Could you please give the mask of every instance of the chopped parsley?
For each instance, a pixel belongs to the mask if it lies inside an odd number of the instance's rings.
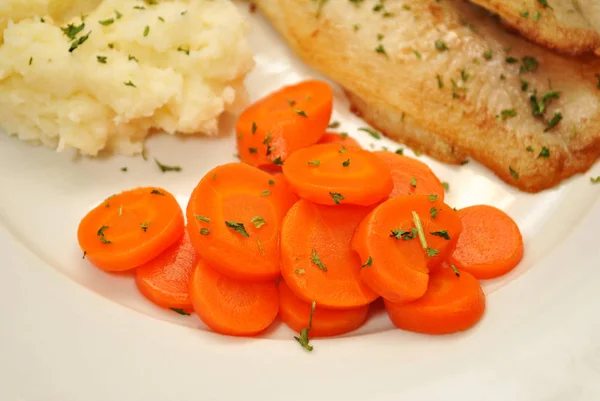
[[[534,152],[534,148],[530,145],[526,147],[526,151],[529,152]]]
[[[338,193],[329,192],[329,193],[333,200],[335,204],[340,204],[340,201],[344,200],[345,198],[342,194]]]
[[[413,52],[418,59],[422,59],[422,56],[420,52],[414,49],[413,48]]]
[[[430,208],[429,212],[432,219],[435,219],[439,211],[439,210],[434,207]]]
[[[505,120],[509,118],[515,117],[517,114],[516,110],[514,109],[505,109],[501,111],[501,116],[502,120]]]
[[[528,72],[532,72],[536,70],[538,68],[539,64],[538,60],[534,57],[530,56],[527,56],[522,58],[522,64],[519,70],[520,74]]]
[[[308,117],[307,115],[303,110],[293,109],[294,112],[300,116],[307,118]]]
[[[82,36],[78,39],[74,41],[71,45],[69,49],[70,54],[71,53],[88,40],[91,33],[91,31],[86,34],[87,35]]]
[[[108,26],[114,23],[115,20],[112,18],[109,18],[109,19],[97,21],[100,22],[98,23],[104,26]]]
[[[488,50],[483,53],[483,57],[487,60],[491,60],[493,55],[492,51],[490,50]]]
[[[254,154],[258,152],[257,148],[250,147],[249,149],[249,153],[252,154]]]
[[[70,24],[65,27],[61,27],[62,32],[71,40],[74,40],[79,33],[85,28],[85,23],[80,24],[82,25],[78,25]]]
[[[547,1],[548,0],[538,0],[539,5],[540,4],[545,8],[553,9],[551,8],[553,7],[550,7]]]
[[[510,166],[509,167],[509,172],[513,178],[513,179],[517,180],[519,179],[519,175],[517,171],[515,170]]]
[[[518,63],[519,60],[517,58],[510,56],[506,58],[505,61],[510,64]]]
[[[195,215],[195,218],[199,220],[200,221],[208,223],[212,222],[211,221],[211,219],[205,216],[199,215]]]
[[[279,157],[272,161],[276,165],[283,165],[283,161],[282,161],[281,157]]]
[[[269,196],[271,193],[271,191],[269,190],[265,190],[261,192],[260,196],[263,197]]]
[[[524,93],[525,92],[528,90],[529,85],[528,81],[521,79],[521,89]]]
[[[544,130],[544,132],[547,132],[551,130],[559,124],[562,119],[563,118],[561,113],[560,112],[556,112],[552,118],[548,121],[547,126]]]
[[[312,249],[311,258],[311,262],[316,265],[319,269],[325,272],[327,272],[327,270],[326,266],[321,260],[316,250]]]
[[[460,273],[459,272],[455,265],[450,265],[450,267],[453,271],[456,276],[456,277],[460,277]]]
[[[538,156],[538,158],[549,158],[550,156],[550,152],[548,148],[544,146],[541,150]]]
[[[357,130],[362,131],[368,133],[369,135],[375,139],[380,140],[382,136],[381,135],[380,133],[370,128],[364,127],[362,127]]]
[[[275,184],[275,181],[271,179],[268,181],[268,184],[272,186],[273,185]]]
[[[438,84],[438,88],[441,89],[445,86],[444,85],[442,78],[440,74],[437,74],[436,77]]]
[[[245,228],[243,223],[239,222],[225,221],[226,226],[234,231],[238,232],[241,235],[249,239],[249,235]]]
[[[383,45],[381,44],[379,44],[375,49],[376,52],[380,54],[382,54],[387,57],[388,57],[388,55]]]
[[[150,222],[144,222],[140,224],[140,228],[145,232],[147,232],[147,230],[151,224]]]
[[[257,127],[257,126],[255,122],[252,122],[251,130],[251,134],[254,135],[256,133]]]
[[[190,51],[189,47],[185,48],[186,47],[179,46],[177,49],[177,51],[182,52],[189,56],[190,55]]]
[[[394,152],[399,155],[403,155],[404,154],[404,150],[403,148],[399,148]]]
[[[537,10],[534,14],[533,20],[537,22],[541,17],[541,13],[538,11]]]
[[[319,165],[320,167],[320,160],[311,160],[313,161],[308,161],[307,164],[310,164],[318,167]]]
[[[97,61],[102,64],[106,64],[107,62],[107,57],[105,56],[97,56]]]
[[[170,166],[160,163],[156,158],[154,159],[156,164],[163,173],[168,172],[178,172],[182,171],[182,168],[179,166]]]
[[[177,313],[178,314],[186,316],[190,316],[190,313],[189,313],[182,309],[176,308],[168,308],[171,310]]]
[[[312,328],[312,324],[313,316],[316,306],[316,301],[312,301],[311,308],[309,318],[309,323],[307,328],[301,329],[300,333],[300,337],[294,335],[294,339],[305,349],[309,352],[313,350],[313,346],[309,344],[310,339],[309,338],[309,333]]]
[[[449,49],[446,43],[443,41],[439,39],[437,39],[434,43],[434,45],[437,50],[441,52],[449,50]]]
[[[339,128],[340,126],[340,122],[338,121],[335,121],[331,122],[328,126],[328,128],[333,129]]]
[[[155,195],[166,196],[165,193],[162,192],[156,189],[153,189],[151,192],[152,195]]]
[[[210,229],[206,228],[201,228],[200,230],[200,234],[205,236],[210,234]]]
[[[143,35],[145,37],[147,37],[150,31],[150,27],[148,26],[146,26],[144,30]]]
[[[348,167],[350,164],[350,159],[348,159],[342,163],[343,167]]]
[[[592,184],[596,184],[600,183],[600,176],[596,176],[598,177],[590,177],[590,181]]]
[[[418,187],[417,186],[417,181],[415,177],[411,177],[410,181],[410,185],[414,188]]]
[[[137,87],[132,81],[129,81],[124,83],[125,86],[129,86],[134,88],[138,88]]]
[[[436,194],[431,194],[429,195],[429,199],[432,203],[433,202],[437,201],[438,197],[438,195]]]
[[[251,220],[251,221],[257,229],[267,224],[263,217],[259,216],[254,216]]]
[[[431,235],[440,237],[446,239],[444,240],[449,240],[451,239],[447,231],[445,230],[442,230],[438,231],[430,232]]]
[[[368,267],[372,266],[372,258],[370,255],[369,257],[365,263],[360,267],[362,268]]]
[[[442,181],[442,185],[445,191],[445,192],[449,192],[450,187],[449,183],[444,181],[443,183]]]

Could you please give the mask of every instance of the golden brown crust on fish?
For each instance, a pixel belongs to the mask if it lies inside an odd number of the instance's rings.
[[[467,156],[484,164],[506,182],[524,191],[535,192],[557,185],[561,180],[588,169],[600,156],[600,97],[595,74],[600,72],[600,59],[569,59],[534,45],[505,31],[501,25],[486,13],[460,1],[433,3],[428,0],[412,0],[409,10],[399,2],[386,2],[384,10],[374,11],[375,1],[365,0],[361,2],[335,1],[325,2],[317,17],[318,2],[310,0],[257,0],[257,4],[302,59],[346,88],[355,106],[369,122],[393,138],[397,138],[443,161],[457,163]],[[537,100],[537,117],[531,98]]]
[[[530,40],[541,45],[560,52],[571,55],[580,55],[588,53],[600,54],[600,35],[589,23],[584,16],[584,12],[576,2],[561,0],[548,0],[548,7],[544,7],[538,0],[469,0],[500,16],[507,25],[513,28]]]

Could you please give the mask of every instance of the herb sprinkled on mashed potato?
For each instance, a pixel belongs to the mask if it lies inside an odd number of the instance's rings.
[[[251,49],[247,39],[248,25],[234,5],[227,0],[2,0],[0,6],[0,72],[0,130],[24,140],[41,143],[59,150],[75,148],[83,154],[94,156],[104,149],[124,154],[136,154],[142,152],[144,139],[152,129],[173,133],[215,135],[218,131],[218,117],[224,112],[238,112],[247,99],[242,80],[254,65]]]

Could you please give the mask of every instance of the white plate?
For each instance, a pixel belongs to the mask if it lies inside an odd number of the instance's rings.
[[[596,234],[600,220],[600,185],[591,185],[588,177],[600,175],[600,166],[558,188],[536,195],[523,194],[505,185],[475,162],[463,167],[450,167],[422,157],[451,187],[447,202],[457,208],[484,202],[504,209],[517,221],[525,237],[526,255],[520,266],[506,277],[484,283],[489,305],[483,321],[472,330],[458,335],[434,337],[396,331],[382,311],[375,313],[365,327],[344,338],[314,341],[315,351],[309,355],[292,340],[292,332],[278,323],[263,339],[228,338],[210,333],[197,317],[184,317],[159,309],[140,296],[129,274],[109,275],[83,261],[76,240],[76,227],[81,217],[107,195],[139,185],[159,185],[174,193],[183,207],[200,177],[215,165],[234,161],[234,135],[213,139],[153,136],[148,143],[149,155],[167,164],[181,164],[184,172],[162,174],[152,162],[139,158],[115,157],[91,160],[26,144],[0,134],[0,343],[0,401],[206,400],[449,400],[599,400],[600,392],[600,296],[596,295],[600,284],[600,252]],[[288,83],[319,76],[301,64],[262,18],[252,15],[257,66],[246,80],[253,100]],[[366,147],[395,149],[400,146],[386,139],[377,141],[356,129],[365,124],[349,112],[348,103],[337,88],[334,120]]]

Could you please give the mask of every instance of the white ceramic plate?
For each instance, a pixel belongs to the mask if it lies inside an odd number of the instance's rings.
[[[596,235],[600,221],[600,185],[592,185],[588,177],[600,175],[600,167],[542,194],[528,195],[509,188],[475,162],[463,167],[450,167],[422,157],[451,188],[446,202],[458,208],[482,202],[502,208],[518,222],[525,237],[526,255],[519,268],[504,277],[484,284],[489,306],[481,323],[469,332],[434,338],[395,330],[383,312],[375,312],[365,327],[343,338],[314,341],[315,352],[308,354],[292,339],[293,333],[279,323],[261,339],[228,338],[210,333],[196,316],[185,317],[157,308],[138,294],[131,276],[105,274],[82,260],[75,236],[80,217],[108,195],[139,185],[160,185],[175,194],[183,208],[197,181],[213,166],[235,160],[231,120],[227,136],[212,139],[153,136],[148,143],[149,154],[164,163],[182,165],[183,173],[161,173],[154,163],[137,158],[117,157],[91,160],[26,144],[0,134],[0,400],[12,401],[312,400],[596,400],[600,399],[600,295],[600,249]],[[246,80],[253,100],[288,83],[319,76],[299,62],[261,16],[252,16],[257,67]],[[366,125],[348,111],[349,105],[337,88],[334,120],[366,147],[395,149],[401,146],[388,140],[374,140],[356,128]]]

